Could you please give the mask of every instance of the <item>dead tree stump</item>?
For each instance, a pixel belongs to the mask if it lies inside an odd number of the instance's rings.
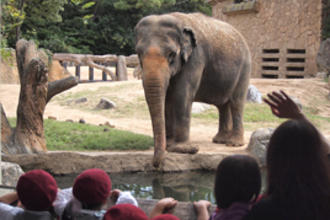
[[[43,119],[44,110],[48,101],[55,95],[76,85],[78,82],[76,78],[72,76],[64,79],[48,83],[48,69],[46,65],[39,57],[39,52],[33,41],[19,40],[16,45],[17,66],[18,66],[21,87],[20,91],[19,102],[17,109],[17,121],[15,130],[11,128],[8,122],[4,111],[1,105],[1,112],[2,120],[1,125],[4,130],[1,134],[2,136],[1,140],[3,147],[2,152],[12,154],[23,153],[38,153],[47,151],[46,142],[44,134]]]

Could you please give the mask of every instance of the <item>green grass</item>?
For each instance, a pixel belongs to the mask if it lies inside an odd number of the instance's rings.
[[[51,120],[45,120],[44,127],[48,150],[63,150],[74,151],[117,150],[148,150],[153,144],[153,140],[150,136],[142,135],[131,132],[111,128],[104,126],[98,126],[86,124],[63,122]],[[14,117],[9,119],[11,125],[15,127],[16,120]],[[104,131],[105,127],[109,129],[108,131]]]
[[[265,122],[274,122],[279,123],[284,120],[282,120],[275,117],[270,110],[270,108],[265,104],[260,104],[246,103],[244,111],[244,122],[250,123]],[[196,118],[207,120],[217,120],[218,118],[218,110],[214,107],[202,113],[198,114],[192,114],[193,117]]]
[[[262,104],[246,103],[244,111],[244,127],[248,130],[252,131],[258,128],[263,127],[276,127],[287,119],[280,119],[273,115],[268,105]],[[317,111],[316,108],[310,107],[303,107],[303,111],[306,115],[308,119],[312,121],[319,129],[326,128],[324,129],[329,129],[330,125],[330,117],[324,117],[317,115]],[[202,113],[198,114],[192,114],[192,117],[200,120],[201,122],[206,123],[213,121],[218,121],[218,111],[214,106],[212,108]]]

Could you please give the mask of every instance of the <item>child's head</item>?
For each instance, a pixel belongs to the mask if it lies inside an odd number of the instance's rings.
[[[16,188],[19,199],[23,205],[27,210],[36,211],[50,211],[53,205],[53,203],[56,198],[57,192],[57,185],[55,180],[50,174],[45,171],[41,170],[32,170],[22,175],[18,180]]]
[[[235,202],[244,202],[246,203],[256,199],[260,193],[261,185],[261,176],[258,164],[255,159],[249,156],[245,155],[233,155],[225,158],[219,163],[216,174],[215,185],[214,189],[217,205],[218,207],[223,209],[227,208]]]
[[[143,210],[131,204],[120,204],[112,207],[107,211],[103,218],[103,220],[148,220],[148,216],[145,214]]]
[[[80,201],[84,209],[100,209],[103,204],[106,203],[108,197],[109,197],[111,190],[111,181],[109,177],[106,172],[100,169],[89,169],[82,172],[75,180],[73,187],[73,193],[74,197]]]

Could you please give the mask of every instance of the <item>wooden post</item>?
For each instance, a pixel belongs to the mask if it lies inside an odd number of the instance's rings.
[[[76,65],[75,70],[75,74],[79,81],[80,79],[80,65],[78,65],[80,64]]]
[[[94,79],[94,68],[93,67],[89,67],[89,81],[93,81]]]
[[[102,74],[102,79],[103,81],[107,81],[107,75],[105,71],[103,71]]]

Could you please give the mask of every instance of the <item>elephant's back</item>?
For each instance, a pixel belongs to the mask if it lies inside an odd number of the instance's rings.
[[[248,50],[247,44],[244,38],[232,25],[209,16],[204,15],[200,13],[190,13],[188,14],[176,12],[175,13],[171,13],[171,15],[179,19],[183,24],[185,26],[191,27],[196,34],[196,40],[201,43],[205,42],[207,44],[212,45],[213,49],[217,48],[222,51],[227,50],[235,50],[235,48],[241,50]]]

